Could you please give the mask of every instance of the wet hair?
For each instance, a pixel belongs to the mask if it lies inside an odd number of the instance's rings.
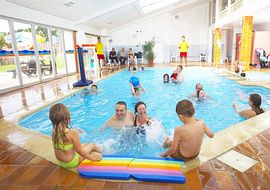
[[[98,89],[97,84],[96,86],[95,84],[91,86],[91,88],[93,87],[97,87],[95,88]]]
[[[135,66],[131,69],[134,71],[136,71],[136,67]]]
[[[202,90],[201,88],[200,90],[199,90],[195,93],[197,93],[197,98],[199,101],[199,95]]]
[[[250,98],[250,100],[253,104],[252,110],[256,112],[255,113],[258,115],[265,112],[264,111],[262,108],[260,108],[262,100],[261,101],[261,96],[258,94],[251,94],[249,100]]]
[[[136,103],[134,108],[135,114],[136,114],[138,110],[137,110],[140,105],[145,105],[146,108],[146,104],[144,102],[140,101]]]
[[[98,40],[102,38],[100,37],[99,35],[97,38]]]
[[[59,147],[59,142],[65,143],[68,142],[68,139],[65,134],[65,129],[68,128],[69,128],[70,120],[70,113],[68,109],[64,104],[59,103],[54,105],[50,108],[49,115],[49,119],[51,120],[53,127],[53,129],[55,133],[53,137],[54,145],[55,143],[56,147]]]
[[[197,83],[195,86],[195,90],[196,90],[198,85],[202,85],[201,86],[203,85],[201,83]],[[203,88],[202,87],[202,89],[203,89]]]
[[[144,102],[140,101],[136,103],[134,108],[135,112],[135,117],[133,126],[136,126],[137,124],[137,114],[138,108],[140,105],[144,105],[146,108],[146,104]],[[147,123],[148,125],[148,120]]]
[[[200,98],[200,92],[205,90],[201,89],[196,92],[197,96],[198,101]]]
[[[169,82],[169,75],[167,73],[163,75],[163,82],[165,83]],[[168,80],[165,80],[166,75],[168,78]]]
[[[195,110],[193,105],[192,102],[186,99],[179,101],[176,106],[176,112],[178,115],[182,115],[186,117],[191,117],[195,114]]]
[[[182,71],[183,69],[182,65],[177,65],[177,67],[179,67]]]
[[[127,106],[125,102],[123,101],[119,101],[115,104],[118,105],[124,105],[125,107],[126,109],[127,107]]]

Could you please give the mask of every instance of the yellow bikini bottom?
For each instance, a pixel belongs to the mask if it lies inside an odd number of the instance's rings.
[[[67,168],[73,168],[78,166],[79,164],[79,154],[77,153],[75,153],[74,158],[69,162],[65,162],[58,160],[59,161],[59,165],[62,167]]]

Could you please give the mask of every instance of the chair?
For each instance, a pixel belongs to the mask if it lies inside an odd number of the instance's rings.
[[[137,64],[142,64],[142,59],[143,55],[142,52],[138,51],[138,52],[134,54],[137,62]]]
[[[269,55],[267,56],[266,57],[266,53],[264,49],[262,48],[256,48],[255,51],[257,56],[260,63],[260,67],[262,68],[269,67],[269,64],[268,59]]]

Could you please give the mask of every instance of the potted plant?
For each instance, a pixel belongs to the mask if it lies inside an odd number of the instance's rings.
[[[143,53],[145,58],[148,62],[149,66],[153,66],[154,64],[154,59],[155,55],[153,50],[155,45],[155,42],[153,41],[146,41],[144,45],[143,46]]]

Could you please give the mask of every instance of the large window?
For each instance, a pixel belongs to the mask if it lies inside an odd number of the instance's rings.
[[[35,82],[39,80],[38,76],[37,65],[35,58],[35,57],[32,32],[31,25],[29,24],[14,22],[14,27],[17,45],[17,46],[19,53],[19,63],[22,74],[23,84],[25,84]],[[37,35],[37,40],[43,41],[45,39]]]
[[[37,38],[38,50],[39,54],[40,66],[41,70],[42,78],[48,78],[53,77],[53,66],[52,62],[50,45],[49,36],[49,32],[47,27],[37,26],[35,26],[36,34]],[[39,40],[39,38],[42,38],[42,40]]]
[[[52,29],[51,32],[52,34],[53,50],[55,60],[56,68],[56,75],[61,75],[66,74],[66,67],[64,57],[64,50],[62,42],[62,34],[61,30],[57,29]]]
[[[68,31],[64,31],[64,39],[66,54],[67,65],[68,73],[75,73],[76,71],[76,67],[74,51],[74,45],[73,36],[73,32]]]
[[[7,20],[0,19],[0,90],[2,90],[6,88],[14,87],[15,86],[19,86],[19,82],[14,59],[14,55],[12,47],[12,39],[10,33],[9,24]]]
[[[20,21],[14,21],[10,19],[0,18],[0,93],[15,89],[26,84],[40,82],[44,79],[55,78],[53,77],[66,75],[67,73],[71,74],[76,72],[76,63],[74,49],[73,31],[70,31],[37,24]],[[85,64],[89,63],[88,54],[85,57]],[[89,64],[85,66],[89,68]]]

